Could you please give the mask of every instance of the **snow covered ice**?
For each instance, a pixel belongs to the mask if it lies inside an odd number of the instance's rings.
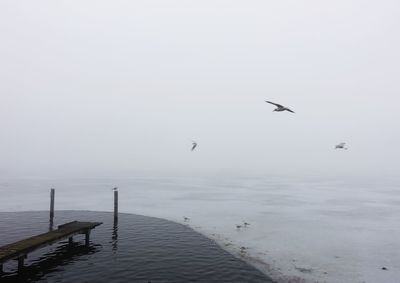
[[[400,187],[398,181],[389,181],[382,183],[349,180],[343,181],[323,181],[319,179],[299,180],[276,177],[272,178],[238,178],[234,179],[222,178],[194,179],[152,178],[73,180],[0,180],[0,211],[48,210],[49,204],[49,188],[56,188],[55,210],[83,210],[112,211],[113,205],[111,188],[119,186],[119,211],[163,218],[185,224],[213,239],[227,250],[260,269],[276,280],[282,282],[398,282],[400,277],[400,226],[398,225],[400,213]],[[249,226],[237,229],[235,225],[242,225],[248,221]],[[184,221],[184,216],[189,217],[191,221]]]

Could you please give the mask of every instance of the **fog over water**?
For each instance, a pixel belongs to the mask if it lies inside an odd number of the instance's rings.
[[[400,155],[399,107],[400,23],[400,5],[398,1],[91,1],[0,1],[0,32],[2,40],[0,47],[0,177],[112,177],[152,175],[196,176],[223,175],[348,175],[386,177],[398,174]],[[263,100],[271,100],[292,108],[296,113],[277,113]],[[334,144],[348,142],[349,151],[334,151]],[[194,152],[190,151],[192,139],[200,144]]]
[[[49,188],[56,187],[56,209],[110,211],[113,207],[111,187],[119,186],[120,211],[158,217],[182,223],[216,241],[220,246],[255,266],[279,282],[302,279],[306,282],[397,282],[400,275],[399,255],[400,151],[399,71],[400,61],[400,2],[395,0],[283,1],[204,0],[200,1],[116,1],[88,0],[82,1],[2,0],[0,8],[0,211],[47,210]],[[281,103],[295,111],[278,113],[265,100]],[[349,150],[334,150],[335,145],[346,141]],[[248,228],[235,229],[245,221],[252,223]],[[199,144],[191,151],[193,140]],[[183,215],[192,219],[185,223]]]

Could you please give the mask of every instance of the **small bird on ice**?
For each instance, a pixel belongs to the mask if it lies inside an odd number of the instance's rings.
[[[251,224],[249,223],[245,222],[243,223],[244,227],[247,227]]]
[[[187,222],[191,219],[187,217],[186,217],[182,217],[184,218],[184,222]]]
[[[236,225],[236,227],[239,231],[242,227],[242,225]]]
[[[194,141],[192,141],[192,146],[191,151],[192,151],[197,147],[197,143]]]
[[[295,112],[288,108],[284,106],[273,102],[268,101],[264,101],[266,102],[276,106],[277,108],[272,111],[275,111],[280,112],[284,111],[288,111],[294,113],[295,113]]]
[[[349,148],[345,147],[346,145],[346,143],[342,142],[343,143],[339,143],[339,144],[335,146],[335,149],[342,149],[346,150]]]

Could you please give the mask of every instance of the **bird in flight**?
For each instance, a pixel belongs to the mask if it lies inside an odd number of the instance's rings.
[[[268,101],[264,101],[270,104],[275,105],[277,108],[272,111],[275,111],[280,112],[284,111],[288,111],[294,113],[295,113],[295,112],[288,108],[279,104],[272,102]]]
[[[192,141],[192,146],[191,151],[192,151],[197,147],[197,143],[194,141]]]
[[[342,142],[343,143],[339,143],[339,144],[335,146],[335,149],[342,149],[346,150],[349,148],[345,147],[346,145],[346,143]]]

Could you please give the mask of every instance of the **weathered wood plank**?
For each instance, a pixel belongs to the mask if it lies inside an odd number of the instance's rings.
[[[88,243],[88,237],[90,230],[102,224],[101,222],[82,222],[75,221],[58,226],[58,229],[45,233],[38,235],[13,243],[0,247],[0,264],[12,259],[16,259],[26,255],[31,252],[39,248],[52,244],[65,238],[71,237],[77,234],[83,234],[87,235],[86,243]]]

